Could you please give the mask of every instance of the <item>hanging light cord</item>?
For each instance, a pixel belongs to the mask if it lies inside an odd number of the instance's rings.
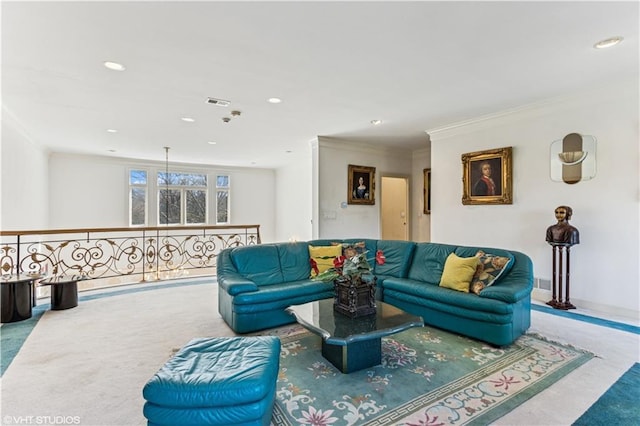
[[[166,217],[165,219],[167,227],[169,224],[169,151],[170,147],[164,147],[166,154],[166,158],[165,163],[166,167],[165,172],[165,185],[166,189],[165,198],[165,213]]]

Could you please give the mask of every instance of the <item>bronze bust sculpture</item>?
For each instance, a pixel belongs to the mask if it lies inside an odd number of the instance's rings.
[[[552,300],[546,303],[556,309],[569,310],[576,308],[570,301],[570,249],[572,245],[579,244],[579,233],[577,229],[569,224],[569,220],[572,216],[573,212],[572,208],[568,206],[558,206],[555,210],[555,215],[558,222],[554,225],[547,228],[546,236],[546,240],[552,247],[553,262],[552,269]],[[566,284],[566,298],[563,300],[563,280]],[[566,266],[562,265],[566,260]]]
[[[555,215],[558,222],[547,229],[546,236],[546,241],[552,245],[566,245],[571,246],[579,243],[579,231],[568,222],[573,213],[572,208],[568,206],[558,206],[555,210]]]

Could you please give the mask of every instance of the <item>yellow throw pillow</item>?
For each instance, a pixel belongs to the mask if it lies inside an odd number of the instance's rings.
[[[471,281],[473,277],[480,259],[478,257],[462,258],[452,253],[447,258],[445,263],[443,272],[439,286],[459,291],[468,293]]]
[[[312,278],[325,271],[330,268],[334,267],[334,259],[337,257],[342,255],[342,247],[341,243],[336,245],[328,246],[313,246],[309,245],[309,252],[312,266],[310,276]],[[313,266],[315,264],[317,271]]]

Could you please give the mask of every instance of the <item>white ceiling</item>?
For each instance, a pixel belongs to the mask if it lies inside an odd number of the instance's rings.
[[[170,146],[171,161],[261,167],[277,167],[308,151],[309,141],[321,136],[413,149],[426,146],[425,130],[622,79],[638,78],[638,2],[147,2],[2,2],[2,114],[10,114],[34,142],[56,151],[156,160],[164,160],[164,146]],[[612,36],[624,36],[624,41],[613,49],[595,50],[593,43]],[[208,96],[232,101],[228,109],[204,103]],[[110,71],[102,65],[106,60],[120,62],[128,68],[123,72]],[[223,124],[232,109],[241,111],[241,116]],[[267,103],[269,97],[283,98],[281,105]],[[196,119],[194,124],[179,120],[186,116]],[[383,121],[378,127],[369,123],[375,118]]]

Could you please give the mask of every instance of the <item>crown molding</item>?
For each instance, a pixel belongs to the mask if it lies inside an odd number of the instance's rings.
[[[319,136],[316,141],[317,141],[317,147],[337,149],[335,150],[349,151],[359,153],[368,153],[372,154],[399,157],[401,158],[412,154],[413,151],[406,149],[374,145],[369,143],[352,141],[330,137]]]
[[[52,159],[70,159],[80,163],[85,159],[100,164],[122,165],[128,168],[153,169],[163,170],[166,165],[166,161],[162,160],[140,159],[125,157],[58,151],[52,151],[50,155]],[[248,172],[264,172],[273,173],[274,169],[268,168],[246,167],[180,162],[178,161],[169,161],[169,167],[174,171],[182,172],[189,171],[202,171],[219,173]]]
[[[32,145],[45,153],[51,152],[49,148],[43,145],[33,138],[27,129],[11,110],[10,110],[2,103],[2,117],[1,119],[2,125],[7,125],[12,127],[15,131]]]
[[[619,97],[624,96],[634,96],[638,99],[638,80],[630,79],[595,87],[550,98],[544,100],[507,109],[431,129],[425,130],[431,141],[445,139],[473,132],[501,124],[505,124],[542,115],[547,115],[556,110],[569,107],[574,104],[593,103],[597,99],[609,96]]]

